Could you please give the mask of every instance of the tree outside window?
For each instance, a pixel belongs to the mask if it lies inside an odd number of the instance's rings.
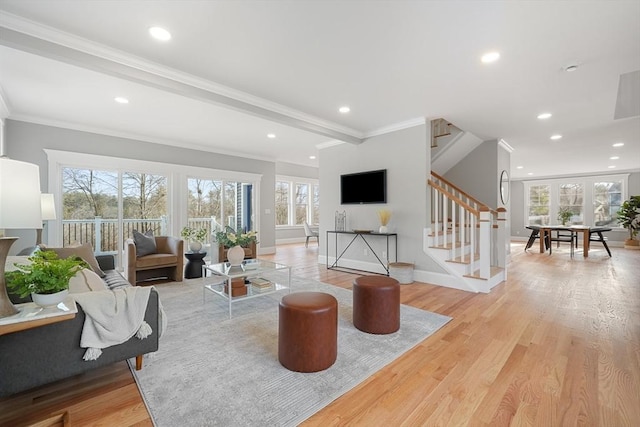
[[[594,203],[594,226],[617,226],[617,213],[620,208],[622,201],[622,181],[605,181],[594,183],[593,191]]]
[[[287,225],[289,222],[289,182],[281,181],[276,181],[275,198],[275,213],[276,225]]]
[[[295,213],[296,211],[295,225],[302,225],[306,221],[308,221],[307,216],[308,200],[308,190],[309,186],[306,184],[296,184],[296,194],[295,198],[296,202]]]
[[[319,224],[319,209],[320,195],[319,186],[317,185],[313,185],[313,190],[312,213],[312,224],[317,225]]]
[[[535,185],[530,187],[529,192],[529,215],[528,220],[529,225],[549,225],[550,196],[549,198],[550,189],[548,185]]]
[[[564,183],[559,185],[559,198],[558,209],[567,208],[572,214],[571,218],[569,219],[568,224],[578,225],[579,224],[583,224],[584,220],[583,210],[584,202],[584,186],[580,183]]]

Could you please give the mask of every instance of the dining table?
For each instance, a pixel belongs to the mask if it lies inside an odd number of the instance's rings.
[[[569,226],[563,225],[539,225],[540,239],[540,253],[544,253],[546,251],[545,244],[548,235],[549,242],[551,242],[551,233],[554,231],[568,231],[571,233],[573,241],[573,235],[582,232],[583,234],[583,257],[588,257],[590,242],[590,226],[578,225],[573,225]],[[573,242],[571,244],[573,248]]]

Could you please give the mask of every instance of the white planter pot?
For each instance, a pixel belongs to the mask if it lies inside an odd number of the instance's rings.
[[[379,233],[387,233],[388,231],[388,230],[387,226],[381,225],[379,228]]]
[[[241,265],[244,259],[245,254],[244,249],[240,246],[236,245],[236,246],[229,248],[227,252],[227,258],[231,266],[237,266]]]
[[[45,307],[56,306],[66,298],[68,294],[68,290],[64,290],[53,294],[39,294],[33,293],[31,294],[33,302],[41,307]]]

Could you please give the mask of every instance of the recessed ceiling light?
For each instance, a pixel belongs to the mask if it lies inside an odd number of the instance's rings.
[[[308,157],[310,158],[309,159],[313,160],[316,159],[316,156],[312,155]]]
[[[159,27],[150,27],[149,30],[150,35],[154,38],[161,41],[167,41],[171,39],[172,37],[170,33],[170,32],[163,28]]]
[[[523,166],[518,166],[515,168],[519,169],[523,169]]]
[[[491,52],[485,54],[481,57],[481,61],[484,63],[489,63],[497,61],[500,57],[500,54],[497,52]]]
[[[578,69],[578,65],[572,64],[573,65],[569,65],[565,67],[564,66],[564,71],[568,72],[572,72]]]
[[[623,142],[620,142],[612,144],[612,146],[617,148],[620,147],[624,146],[624,143]]]
[[[555,134],[550,137],[551,140],[558,140],[562,138],[562,135],[558,134]]]
[[[275,139],[276,137],[277,136],[273,133],[269,133],[268,135],[267,133],[267,138],[271,139]]]
[[[339,112],[345,114],[350,112],[350,107],[346,106],[343,106],[339,108]]]
[[[538,115],[537,118],[542,120],[550,118],[553,115],[550,113],[542,113]]]
[[[613,160],[618,160],[619,158],[619,156],[612,156],[608,159]]]
[[[129,100],[127,98],[123,97],[117,97],[113,99],[115,100],[115,102],[122,104],[128,104],[129,102]]]
[[[611,165],[607,167],[611,169],[616,168],[616,166],[615,165]]]
[[[533,174],[534,173],[530,172],[526,175],[532,176]]]

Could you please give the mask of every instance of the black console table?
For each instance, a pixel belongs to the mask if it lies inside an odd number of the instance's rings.
[[[386,238],[386,253],[389,258],[389,240],[392,236],[395,244],[395,250],[394,252],[395,262],[397,262],[397,233],[380,233],[368,231],[360,231],[354,230],[352,231],[327,231],[326,248],[326,253],[327,269],[337,269],[341,268],[351,270],[358,270],[351,268],[338,266],[338,262],[351,245],[359,238],[361,238],[381,265],[382,265],[388,277],[389,273],[389,266],[382,260],[371,246],[367,238],[371,237],[375,238],[379,237]],[[329,265],[329,234],[335,234],[335,253],[336,257],[333,264]],[[338,256],[338,238],[340,234],[352,235],[354,236]]]

